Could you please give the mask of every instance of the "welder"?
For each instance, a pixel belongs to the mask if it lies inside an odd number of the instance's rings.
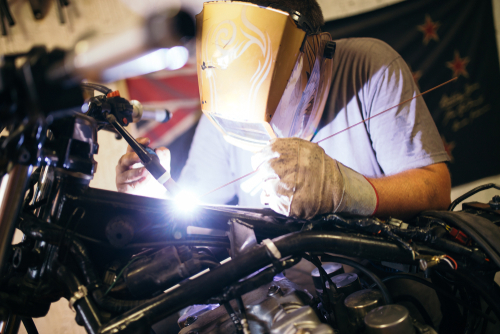
[[[320,7],[315,0],[253,0],[248,2],[207,2],[197,18],[197,60],[201,107],[205,115],[199,122],[187,161],[179,180],[179,186],[200,195],[258,169],[252,176],[205,196],[202,202],[224,204],[237,197],[239,206],[260,207],[267,203],[274,211],[293,217],[310,218],[318,214],[338,212],[367,216],[408,218],[423,210],[446,209],[450,201],[450,177],[445,163],[448,159],[438,132],[422,96],[374,117],[378,113],[420,94],[406,62],[390,47],[381,41],[368,38],[354,38],[331,41],[330,35],[319,30],[324,22]],[[154,182],[144,168],[131,168],[140,160],[130,149],[118,162],[116,182],[120,192],[137,193]],[[167,167],[170,163],[170,155],[165,147],[156,150]],[[347,128],[344,132],[325,140],[321,140]],[[366,123],[348,128],[371,117]],[[148,139],[139,139],[144,145]]]
[[[448,157],[436,127],[422,97],[416,98],[407,103],[399,104],[418,95],[419,90],[405,61],[390,47],[382,41],[366,38],[354,38],[331,41],[330,34],[319,31],[324,21],[321,10],[316,0],[253,0],[249,2],[208,2],[197,18],[197,60],[201,107],[204,114],[197,127],[187,162],[179,179],[179,186],[199,195],[210,193],[201,199],[204,203],[225,204],[237,197],[239,205],[246,207],[261,207],[266,204],[280,214],[307,219],[319,214],[335,212],[367,216],[409,218],[424,210],[446,209],[450,202],[451,180],[446,164]],[[131,168],[140,160],[130,149],[118,162],[116,183],[119,192],[142,193],[156,183],[144,168]],[[388,287],[396,295],[410,292],[431,312],[435,326],[440,322],[439,304],[434,291],[407,283]],[[287,277],[302,286],[308,286],[308,270],[302,262],[287,272]],[[156,151],[167,167],[170,163],[170,153],[165,147]],[[230,182],[256,169],[255,173],[235,183]],[[149,140],[142,138],[140,143],[147,144]],[[226,183],[230,185],[211,192]]]

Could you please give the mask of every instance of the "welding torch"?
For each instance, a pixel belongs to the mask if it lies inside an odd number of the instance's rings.
[[[144,166],[158,182],[164,186],[173,197],[177,196],[180,192],[180,188],[172,178],[170,174],[161,164],[158,156],[154,150],[137,142],[123,126],[121,125],[113,114],[107,113],[105,116],[107,120],[127,142],[137,155],[138,155]]]

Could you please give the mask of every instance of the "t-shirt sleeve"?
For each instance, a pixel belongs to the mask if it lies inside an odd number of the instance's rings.
[[[419,97],[387,111],[384,111],[420,94],[419,90],[407,65],[401,57],[396,57],[378,76],[374,76],[372,81],[367,86],[369,100],[367,101],[365,118],[372,117],[382,112],[382,114],[367,121],[367,127],[378,162],[385,175],[395,174],[405,170],[422,167],[432,164],[450,160],[449,159],[436,126],[422,97]]]
[[[230,162],[230,155],[228,151],[228,144],[212,123],[203,114],[195,133],[186,164],[183,169],[179,178],[178,184],[182,189],[201,196],[218,187],[231,181],[232,177]],[[200,199],[203,203],[216,204],[223,204],[229,202],[235,195],[234,187],[225,187]]]

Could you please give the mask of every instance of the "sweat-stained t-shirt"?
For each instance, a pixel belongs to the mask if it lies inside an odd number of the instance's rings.
[[[406,63],[390,46],[379,40],[368,38],[338,39],[336,52],[333,59],[333,77],[329,97],[319,128],[311,142],[316,142],[366,119],[419,94],[418,88]],[[422,97],[420,97],[393,109],[324,141],[319,144],[329,156],[360,173],[368,177],[374,177],[395,174],[406,170],[446,161],[448,157],[434,122]],[[251,161],[252,153],[229,144],[207,118],[203,116],[196,131],[186,165],[181,174],[179,181],[180,186],[200,196],[239,177],[252,172]],[[214,204],[225,204],[237,194],[240,206],[257,208],[263,206],[260,202],[260,188],[256,178],[252,175],[202,198],[203,202]]]

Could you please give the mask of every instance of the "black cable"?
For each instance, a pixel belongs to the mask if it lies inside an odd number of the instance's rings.
[[[21,319],[24,326],[26,330],[27,334],[38,334],[38,332],[34,322],[32,318],[30,317],[22,317]]]
[[[352,260],[345,258],[331,255],[327,254],[325,257],[330,261],[348,265],[352,267],[357,269],[362,272],[367,276],[377,285],[381,292],[384,299],[385,304],[388,305],[393,303],[389,292],[382,280],[372,272],[364,267],[364,266]]]
[[[62,234],[61,239],[58,245],[59,250],[61,246],[64,239],[69,228],[70,222],[72,221],[73,217],[75,217],[77,212],[80,208],[81,207],[77,207],[69,218],[65,226],[64,230]],[[81,209],[84,211],[82,213],[78,219],[75,225],[75,230],[85,215],[86,212],[85,209]],[[73,230],[73,234],[70,238],[69,234],[68,237],[70,240],[74,240],[74,236],[75,232]],[[62,262],[62,263],[66,263],[67,255],[67,251],[66,253]]]
[[[326,279],[334,293],[337,293],[337,289],[336,285],[329,276],[326,272],[322,266],[322,262],[315,256],[310,255],[306,253],[304,253],[303,257],[317,267],[320,274],[320,277],[324,278],[322,280],[324,287],[326,293],[326,286],[324,282],[323,283],[324,279]]]
[[[80,85],[83,87],[89,88],[100,92],[106,95],[111,92],[113,90],[103,85],[94,83],[81,83]]]
[[[7,0],[0,0],[1,5],[4,12],[4,14],[9,24],[9,26],[14,26],[15,24],[15,22],[13,18],[8,5]]]
[[[454,208],[460,203],[464,200],[479,192],[492,188],[494,188],[500,190],[500,186],[493,183],[489,183],[489,184],[482,185],[475,188],[467,192],[453,201],[448,208],[448,211],[453,211]]]
[[[461,305],[465,308],[469,308],[470,312],[480,316],[487,319],[492,323],[496,323],[496,320],[492,317],[487,315],[482,312],[476,310],[460,299],[457,298],[443,289],[433,284],[422,278],[408,274],[398,274],[391,276],[386,277],[381,281],[385,282],[396,279],[407,279],[412,280],[427,286],[432,289],[433,289],[441,294],[445,297]],[[375,284],[369,287],[371,288],[375,287]]]
[[[1,33],[3,36],[7,36],[7,31],[4,20],[5,18],[5,14],[1,6],[0,7],[0,25]]]
[[[305,253],[301,256],[314,265],[315,265],[318,270],[319,273],[323,291],[322,295],[323,299],[322,301],[323,305],[328,312],[329,313],[332,309],[332,302],[330,299],[326,285],[326,280],[330,279],[331,282],[331,280],[328,276],[328,275],[322,266],[322,264],[320,260],[316,257],[310,256],[309,254]],[[329,285],[332,286],[336,294],[336,285],[334,284]]]

